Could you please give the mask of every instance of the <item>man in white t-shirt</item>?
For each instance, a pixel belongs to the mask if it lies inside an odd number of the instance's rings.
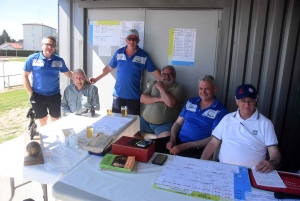
[[[281,155],[278,149],[278,143],[272,122],[267,118],[258,112],[256,107],[257,97],[257,92],[254,86],[247,84],[243,84],[237,88],[235,97],[238,110],[223,117],[223,118],[212,133],[213,137],[204,150],[202,154],[201,159],[207,160],[221,143],[219,158],[220,162],[225,163],[234,164],[242,166],[252,167],[255,166],[255,169],[260,172],[269,172],[275,169],[281,161]],[[266,161],[266,154],[268,150],[270,159]]]

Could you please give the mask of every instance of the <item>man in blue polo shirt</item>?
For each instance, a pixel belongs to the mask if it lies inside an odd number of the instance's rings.
[[[131,29],[127,31],[126,38],[126,46],[117,50],[113,57],[111,61],[102,71],[98,76],[90,78],[91,83],[95,83],[105,76],[114,69],[118,66],[116,82],[114,87],[113,96],[113,104],[112,111],[116,113],[121,113],[121,106],[127,106],[127,113],[129,114],[140,115],[140,100],[141,92],[140,88],[142,73],[144,69],[152,73],[160,81],[160,72],[155,66],[146,52],[138,47],[139,39],[139,32],[135,29]]]
[[[54,54],[55,49],[56,45],[56,41],[55,37],[51,36],[47,36],[42,39],[42,52],[36,53],[29,56],[26,61],[23,69],[23,73],[22,77],[24,85],[30,97],[30,102],[35,112],[35,118],[40,120],[40,126],[47,125],[48,111],[52,121],[58,120],[61,115],[60,109],[61,99],[59,77],[59,72],[63,73],[72,80],[72,72],[67,68],[63,59]],[[31,72],[32,74],[32,87],[28,77]]]
[[[156,151],[159,152],[168,153],[181,156],[199,158],[203,150],[211,138],[211,134],[214,129],[220,121],[228,112],[225,106],[221,103],[218,100],[214,95],[217,87],[216,86],[215,79],[209,75],[205,75],[200,79],[198,83],[199,97],[195,97],[188,100],[176,121],[173,125],[171,131],[171,136],[166,138],[162,140],[157,139]]]

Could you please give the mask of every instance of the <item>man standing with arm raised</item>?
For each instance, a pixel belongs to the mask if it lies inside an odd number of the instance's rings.
[[[63,59],[54,54],[55,49],[56,45],[56,41],[55,37],[51,36],[47,36],[42,39],[41,47],[42,45],[42,52],[36,53],[29,56],[26,61],[23,69],[23,73],[22,77],[24,85],[30,97],[30,102],[35,112],[35,118],[39,119],[40,125],[43,126],[47,124],[48,114],[49,113],[52,121],[58,120],[61,115],[60,104],[61,106],[61,99],[59,77],[59,72],[61,72],[71,79],[72,79],[72,73],[67,67]],[[32,72],[32,87],[30,84],[28,76]]]
[[[115,68],[118,67],[117,74],[116,82],[114,87],[113,96],[113,106],[112,111],[116,113],[121,113],[121,106],[127,106],[127,110],[128,114],[140,115],[140,101],[141,91],[140,86],[142,75],[143,70],[146,69],[150,72],[160,81],[160,71],[155,67],[147,53],[143,50],[139,48],[138,44],[140,40],[138,31],[135,29],[131,29],[127,31],[126,38],[126,46],[117,50],[113,57],[111,61],[102,71],[98,76],[90,78],[91,83],[95,83],[105,76]]]

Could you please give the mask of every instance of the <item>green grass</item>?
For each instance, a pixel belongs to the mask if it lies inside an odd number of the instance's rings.
[[[0,144],[6,141],[12,140],[13,139],[19,136],[17,134],[13,134],[13,135],[4,136],[0,136]]]
[[[23,108],[30,108],[31,106],[29,102],[29,97],[27,91],[24,89],[20,89],[22,90],[8,91],[10,92],[1,93],[0,96],[0,115],[1,115],[5,112],[11,110],[11,109],[20,107]]]
[[[15,89],[10,89],[6,92],[2,93],[0,93],[0,116],[4,116],[10,110],[16,108],[30,108],[31,106],[29,102],[29,97],[27,91],[23,88],[25,87],[19,87]],[[11,120],[7,120],[7,122],[0,122],[0,133],[2,133],[0,136],[0,144],[4,142],[12,139],[17,137],[21,134],[24,133],[24,125],[22,122],[18,123],[13,123],[9,121]],[[16,118],[20,118],[18,115]],[[25,118],[25,113],[24,116]]]
[[[9,61],[14,62],[25,62],[27,58],[28,57],[17,57],[15,58],[8,58]]]

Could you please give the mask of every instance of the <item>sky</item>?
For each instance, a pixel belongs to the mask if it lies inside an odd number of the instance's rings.
[[[0,35],[3,31],[5,29],[9,36],[16,40],[23,39],[23,28],[22,24],[29,23],[41,23],[51,27],[57,29],[58,25],[58,0],[0,0]]]

